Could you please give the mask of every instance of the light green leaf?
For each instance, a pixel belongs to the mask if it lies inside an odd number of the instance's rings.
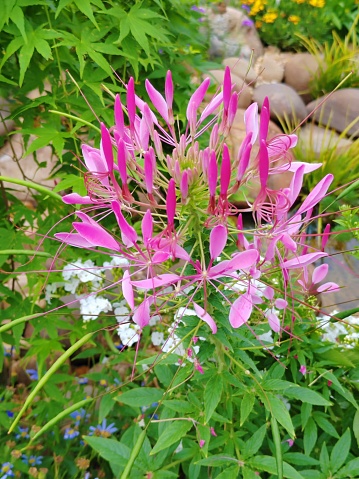
[[[288,397],[297,399],[304,402],[315,405],[324,406],[329,406],[332,404],[324,398],[318,393],[308,388],[301,387],[290,387],[284,391],[284,395]]]
[[[180,414],[187,414],[193,412],[194,408],[194,405],[188,401],[180,400],[163,400],[163,405],[172,410]]]
[[[135,39],[145,52],[147,56],[150,56],[150,52],[148,40],[146,35],[147,31],[144,27],[143,23],[145,23],[145,28],[147,24],[148,23],[140,21],[138,19],[131,17],[129,14],[128,19],[129,25],[131,33]]]
[[[29,65],[34,52],[34,46],[30,39],[29,42],[21,47],[19,54],[20,75],[19,78],[19,85],[22,86],[22,85],[26,71]]]
[[[91,446],[101,457],[109,462],[112,469],[117,478],[121,471],[125,468],[130,457],[131,452],[130,448],[123,444],[113,439],[100,437],[88,436],[83,436],[83,440]]]
[[[268,410],[275,418],[287,431],[293,439],[295,435],[294,429],[291,418],[287,409],[283,401],[278,398],[268,392],[267,397],[270,407],[265,406]]]
[[[308,466],[315,465],[313,466],[319,465],[319,461],[315,459],[304,454],[297,452],[299,453],[293,452],[295,453],[286,453],[283,455],[283,459],[287,462],[298,466]]]
[[[264,456],[257,456],[251,459],[247,463],[247,465],[251,466],[253,469],[265,471],[271,474],[277,474],[277,468],[276,461],[274,457],[268,456],[262,455]],[[284,477],[287,479],[303,479],[303,476],[287,463],[284,461],[283,466]]]
[[[235,458],[224,454],[219,454],[217,455],[212,455],[208,458],[202,459],[195,463],[198,465],[205,466],[207,466],[220,467],[230,465],[228,464],[238,463],[238,459]]]
[[[8,79],[4,76],[1,73],[0,75],[0,82],[6,83],[12,85],[17,85],[17,83],[13,81]]]
[[[102,396],[99,409],[99,422],[101,423],[103,419],[107,417],[109,413],[113,408],[115,404],[115,401],[113,395],[109,394],[105,394],[107,395]]]
[[[15,24],[19,30],[26,44],[27,40],[27,37],[25,29],[25,20],[24,16],[23,11],[18,5],[15,5],[11,12],[10,17],[10,18]]]
[[[329,456],[328,451],[326,445],[326,443],[324,442],[321,449],[320,456],[319,458],[321,471],[325,474],[327,474],[329,471]]]
[[[37,38],[36,42],[35,43],[35,48],[39,54],[47,60],[52,58],[51,48],[48,42],[42,38]]]
[[[71,4],[73,0],[60,0],[56,11],[55,18],[56,19],[60,13],[62,9],[66,7],[70,4]]]
[[[263,442],[266,434],[266,426],[265,424],[259,428],[250,438],[250,439],[246,441],[242,449],[242,453],[245,459],[256,454],[262,445]]]
[[[313,419],[310,417],[304,430],[304,451],[307,456],[309,456],[313,448],[317,441],[318,434],[317,431],[317,427]]]
[[[339,478],[342,479],[357,478],[359,474],[359,458],[355,458],[347,463],[342,469],[338,471],[335,477],[339,479]]]
[[[226,469],[216,476],[216,479],[232,479],[238,477],[239,471],[239,466],[234,465],[234,466],[226,468]],[[256,476],[256,479],[258,479],[258,476]]]
[[[240,408],[240,426],[242,426],[251,412],[253,408],[255,400],[255,394],[252,392],[246,392],[242,400]]]
[[[359,410],[357,410],[354,417],[353,424],[353,432],[359,447]]]
[[[97,23],[94,17],[93,12],[91,5],[91,0],[74,0],[74,2],[80,11],[88,18],[89,18],[96,28],[99,28]]]
[[[314,413],[313,417],[319,427],[328,434],[334,437],[339,439],[339,436],[335,428],[330,421],[321,415],[317,413]]]
[[[160,436],[156,444],[150,454],[152,455],[157,453],[162,450],[167,448],[173,444],[180,441],[187,432],[191,429],[192,425],[192,421],[182,420],[174,420],[163,432]]]
[[[138,387],[125,392],[115,398],[116,401],[135,407],[148,406],[155,402],[157,402],[163,397],[164,391],[158,388],[142,387]]]
[[[205,389],[204,396],[205,423],[208,423],[214,412],[221,398],[222,393],[223,389],[223,377],[219,374],[214,374],[208,382]]]
[[[15,38],[11,41],[7,47],[4,55],[0,65],[0,70],[2,67],[9,58],[23,45],[24,45],[24,39],[20,36]]]
[[[333,447],[330,458],[331,472],[337,472],[340,468],[345,462],[349,453],[351,444],[351,436],[349,427],[342,436]]]

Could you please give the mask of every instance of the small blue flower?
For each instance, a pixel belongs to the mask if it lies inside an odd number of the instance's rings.
[[[103,418],[102,424],[95,426],[97,427],[92,426],[88,429],[90,430],[89,435],[101,436],[106,438],[110,436],[118,430],[114,425],[114,423],[112,423],[107,426],[107,420]]]
[[[66,440],[68,439],[72,439],[78,436],[79,435],[79,431],[77,429],[73,428],[66,428],[64,435],[64,439]]]
[[[70,416],[71,417],[74,419],[75,419],[75,425],[79,425],[79,424],[81,420],[82,419],[86,417],[86,413],[85,409],[81,408],[80,410],[77,410],[71,413]]]
[[[14,417],[14,413],[12,411],[8,410],[6,410],[6,413],[9,418],[13,418]]]
[[[88,378],[84,377],[79,377],[78,379],[77,377],[78,384],[83,385],[88,384],[88,380],[89,382]]]
[[[6,479],[11,477],[15,477],[14,473],[12,470],[14,466],[10,462],[6,462],[2,464],[0,471],[1,476],[0,479]]]
[[[10,357],[12,356],[13,346],[9,345],[4,345],[4,356],[6,357]]]
[[[34,466],[41,465],[42,463],[43,456],[39,456],[29,455],[31,456],[22,455],[22,458],[21,458],[24,463],[32,467]]]
[[[31,380],[38,380],[38,371],[35,369],[26,369],[26,372],[29,376]]]
[[[26,439],[30,437],[28,432],[29,430],[29,428],[19,426],[18,428],[18,432],[15,437],[15,439]]]

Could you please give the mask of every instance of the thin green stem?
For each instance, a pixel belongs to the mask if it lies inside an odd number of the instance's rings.
[[[0,181],[3,181],[11,183],[16,184],[37,190],[39,192],[45,195],[51,196],[53,198],[57,200],[62,201],[62,197],[58,194],[48,189],[48,188],[38,184],[30,181],[13,178],[4,176],[0,176]]]
[[[23,249],[11,249],[7,250],[0,250],[0,255],[20,255],[37,256],[50,258],[53,256],[52,255],[46,252],[40,251],[36,251]]]
[[[101,133],[101,129],[91,123],[83,119],[67,113],[62,112],[55,110],[49,110],[49,112],[55,114],[66,117],[70,119],[72,119],[84,124],[84,125],[88,126],[92,128],[99,133]]]

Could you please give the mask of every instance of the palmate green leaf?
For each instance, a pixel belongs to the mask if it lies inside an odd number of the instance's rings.
[[[247,465],[251,467],[256,470],[263,471],[267,472],[271,474],[277,474],[277,468],[276,461],[274,457],[268,456],[262,455],[264,456],[257,456],[247,461]],[[283,461],[283,467],[284,477],[287,479],[303,479],[303,476],[290,465]]]
[[[16,25],[20,32],[26,44],[27,40],[27,37],[25,29],[25,20],[24,16],[23,11],[18,5],[15,5],[11,11],[10,16],[10,18],[15,25]]]
[[[320,406],[329,406],[333,404],[327,400],[317,392],[307,388],[296,386],[295,387],[291,387],[285,390],[283,394],[290,398],[294,398],[307,403]]]
[[[16,4],[16,0],[3,0],[0,11],[0,31],[3,29],[4,25],[8,23],[10,16],[10,14],[13,8]]]
[[[0,82],[6,83],[11,85],[15,85],[15,86],[17,85],[16,82],[12,81],[13,80],[8,79],[4,76],[1,73],[0,76]]]
[[[6,62],[16,51],[20,49],[23,44],[24,46],[24,40],[22,36],[18,36],[11,41],[7,47],[4,55],[0,65],[0,70],[2,67]]]
[[[270,393],[267,393],[267,397],[269,404],[269,408],[266,404],[267,409],[275,418],[286,430],[293,439],[295,435],[294,429],[291,418],[287,409],[283,401],[278,398]]]
[[[78,9],[93,23],[96,28],[98,28],[98,25],[96,21],[93,13],[92,6],[91,4],[95,5],[99,8],[104,9],[104,4],[100,1],[102,0],[73,0]]]
[[[125,392],[115,398],[116,401],[126,404],[130,406],[137,407],[148,406],[155,402],[158,402],[163,396],[164,390],[158,388],[142,387],[138,387]]]
[[[19,53],[19,60],[20,70],[19,83],[20,87],[22,86],[24,78],[26,71],[28,68],[35,49],[34,44],[32,40],[34,39],[30,38],[29,41],[22,46]]]
[[[156,444],[152,450],[151,455],[155,454],[162,450],[167,448],[173,444],[180,441],[187,432],[191,429],[192,425],[192,421],[188,420],[174,420],[163,432],[160,436]]]
[[[332,473],[338,471],[345,462],[349,453],[351,445],[351,436],[349,427],[342,436],[333,447],[330,458],[330,467]]]
[[[37,128],[35,132],[29,130],[23,129],[22,133],[28,134],[36,133],[38,136],[30,145],[24,155],[26,156],[34,152],[39,149],[52,144],[58,157],[61,158],[64,147],[65,139],[71,137],[70,133],[60,132],[59,130],[49,127],[45,127],[41,128]]]
[[[205,389],[204,396],[205,423],[208,423],[213,414],[221,398],[223,389],[223,378],[221,374],[214,374],[208,382]]]

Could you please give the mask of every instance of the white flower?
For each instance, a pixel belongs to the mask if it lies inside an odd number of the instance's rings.
[[[117,331],[122,343],[123,344],[129,347],[133,345],[135,343],[139,341],[139,337],[138,332],[141,328],[133,322],[128,322],[130,323],[119,324]]]
[[[164,333],[160,332],[153,332],[151,335],[151,340],[154,346],[159,346],[163,344],[164,342]]]
[[[161,318],[159,315],[155,315],[153,316],[152,316],[148,324],[150,325],[148,326],[153,326],[157,324],[158,320],[159,322]]]
[[[80,283],[80,280],[76,278],[71,278],[71,280],[66,281],[64,284],[64,290],[72,294],[76,294],[77,289]]]
[[[46,285],[45,290],[45,299],[48,304],[50,304],[53,295],[57,290],[58,289],[64,286],[65,283],[61,282],[53,282],[55,283],[48,284]]]
[[[101,312],[107,312],[112,310],[112,306],[108,299],[101,297],[91,296],[80,299],[80,312],[83,317],[83,321],[86,322],[91,320],[98,319],[97,318]]]
[[[105,268],[109,268],[114,266],[121,267],[125,267],[130,265],[129,261],[124,257],[120,256],[111,256],[111,261],[109,262],[104,262],[103,265]]]
[[[130,311],[126,305],[127,304],[125,300],[122,301],[113,305],[115,307],[114,312],[116,319],[118,323],[126,322],[130,320]]]

